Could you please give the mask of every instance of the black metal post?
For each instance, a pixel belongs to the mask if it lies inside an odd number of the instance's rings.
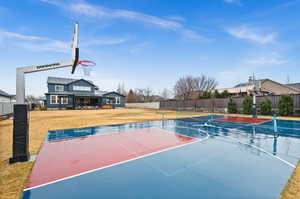
[[[11,163],[28,161],[30,159],[29,146],[29,113],[28,108],[29,108],[27,104],[15,104],[14,106],[14,110],[13,131],[13,157],[10,158],[9,162]]]

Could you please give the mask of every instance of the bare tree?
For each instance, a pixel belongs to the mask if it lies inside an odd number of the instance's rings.
[[[202,92],[206,91],[210,91],[214,89],[217,85],[216,79],[208,77],[204,75],[202,75],[199,77],[187,76],[183,77],[178,80],[177,81],[174,87],[175,98],[184,100],[191,99],[192,94],[197,91]]]
[[[169,89],[165,88],[164,88],[162,92],[160,93],[160,97],[163,99],[169,99],[171,96],[171,91]]]
[[[119,83],[117,89],[117,93],[119,93],[123,95],[126,95],[126,91],[125,88],[124,83]]]
[[[136,98],[134,91],[131,89],[130,89],[126,97],[126,102],[131,103],[133,103],[137,101]]]
[[[144,88],[145,100],[146,102],[150,102],[153,101],[153,92],[149,87],[145,89]]]

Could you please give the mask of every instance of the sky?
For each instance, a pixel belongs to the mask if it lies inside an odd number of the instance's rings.
[[[116,90],[119,83],[123,83],[126,89],[135,88],[150,88],[158,94],[165,88],[172,90],[177,79],[189,75],[198,76],[203,74],[216,79],[218,83],[218,88],[226,88],[245,81],[254,73],[257,78],[268,78],[283,83],[300,82],[300,11],[300,0],[192,0],[186,1],[176,0],[45,0],[10,0],[0,2],[0,89],[12,94],[15,94],[15,72],[17,67],[53,63],[59,61],[69,61],[71,56],[70,44],[72,37],[74,21],[79,21],[79,37],[80,59],[96,61],[96,65],[93,69],[90,77],[83,76],[82,68],[78,67],[74,75],[70,74],[71,68],[66,68],[30,74],[26,75],[26,95],[43,96],[47,91],[47,77],[52,76],[72,78],[83,78],[91,80],[102,90]]]

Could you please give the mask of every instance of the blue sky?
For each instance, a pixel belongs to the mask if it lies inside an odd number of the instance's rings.
[[[94,60],[98,64],[94,69],[91,76],[86,78],[94,81],[103,90],[114,90],[120,82],[125,84],[126,89],[133,88],[149,87],[158,93],[164,88],[172,89],[175,82],[179,77],[186,75],[199,75],[203,74],[216,78],[219,87],[228,87],[247,80],[249,75],[255,73],[258,78],[268,78],[285,83],[289,75],[290,82],[300,82],[300,19],[300,0],[191,0],[187,1],[177,0],[69,0],[63,1],[55,0],[12,0],[0,2],[0,45],[1,57],[0,88],[10,93],[15,93],[15,68],[21,66],[52,63],[57,61],[70,59],[70,45],[74,20],[80,22],[79,34],[81,55],[80,59]],[[47,76],[55,76],[77,78],[83,77],[82,69],[78,68],[75,75],[70,75],[70,68],[31,74],[26,76],[26,93],[38,96],[46,92],[46,82]]]

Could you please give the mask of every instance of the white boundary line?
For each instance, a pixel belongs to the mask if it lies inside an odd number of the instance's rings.
[[[74,175],[63,178],[46,183],[35,186],[28,188],[22,190],[25,191],[26,191],[41,187],[51,184],[69,179],[86,174],[101,170],[107,168],[123,164],[128,162],[146,157],[160,153],[178,148],[182,147],[199,142],[203,141],[202,140],[197,138],[192,138],[196,140],[185,144],[184,144],[172,147],[158,151],[144,155],[134,158],[119,162],[112,164],[107,166],[101,167],[84,172]]]
[[[265,153],[270,156],[279,160],[292,167],[292,168],[296,168],[297,167],[293,164],[277,156],[276,156],[269,152],[265,150],[264,149],[251,144],[246,143],[239,140],[230,136],[226,136],[220,135],[219,134],[217,135],[225,138],[229,138],[236,141],[237,142],[242,144],[247,145],[251,147],[255,148]],[[197,128],[187,127],[181,127],[184,128],[188,128],[195,129]]]
[[[243,142],[237,139],[230,136],[224,136],[222,137],[227,137],[233,140],[234,140],[239,143],[250,146],[251,147],[255,148],[269,155],[270,156],[275,158],[294,168],[296,168],[296,166],[289,162],[277,156],[276,156],[269,152],[261,148],[251,144]]]
[[[161,128],[163,129],[157,128],[168,133],[177,134],[181,136],[187,137],[200,140],[201,142],[206,140],[211,136],[209,134],[204,131],[203,131],[207,136],[203,138],[199,138],[201,139],[195,137],[184,135],[179,133],[175,133],[171,131],[169,131],[165,129]],[[198,131],[202,131],[203,130],[197,129]]]

